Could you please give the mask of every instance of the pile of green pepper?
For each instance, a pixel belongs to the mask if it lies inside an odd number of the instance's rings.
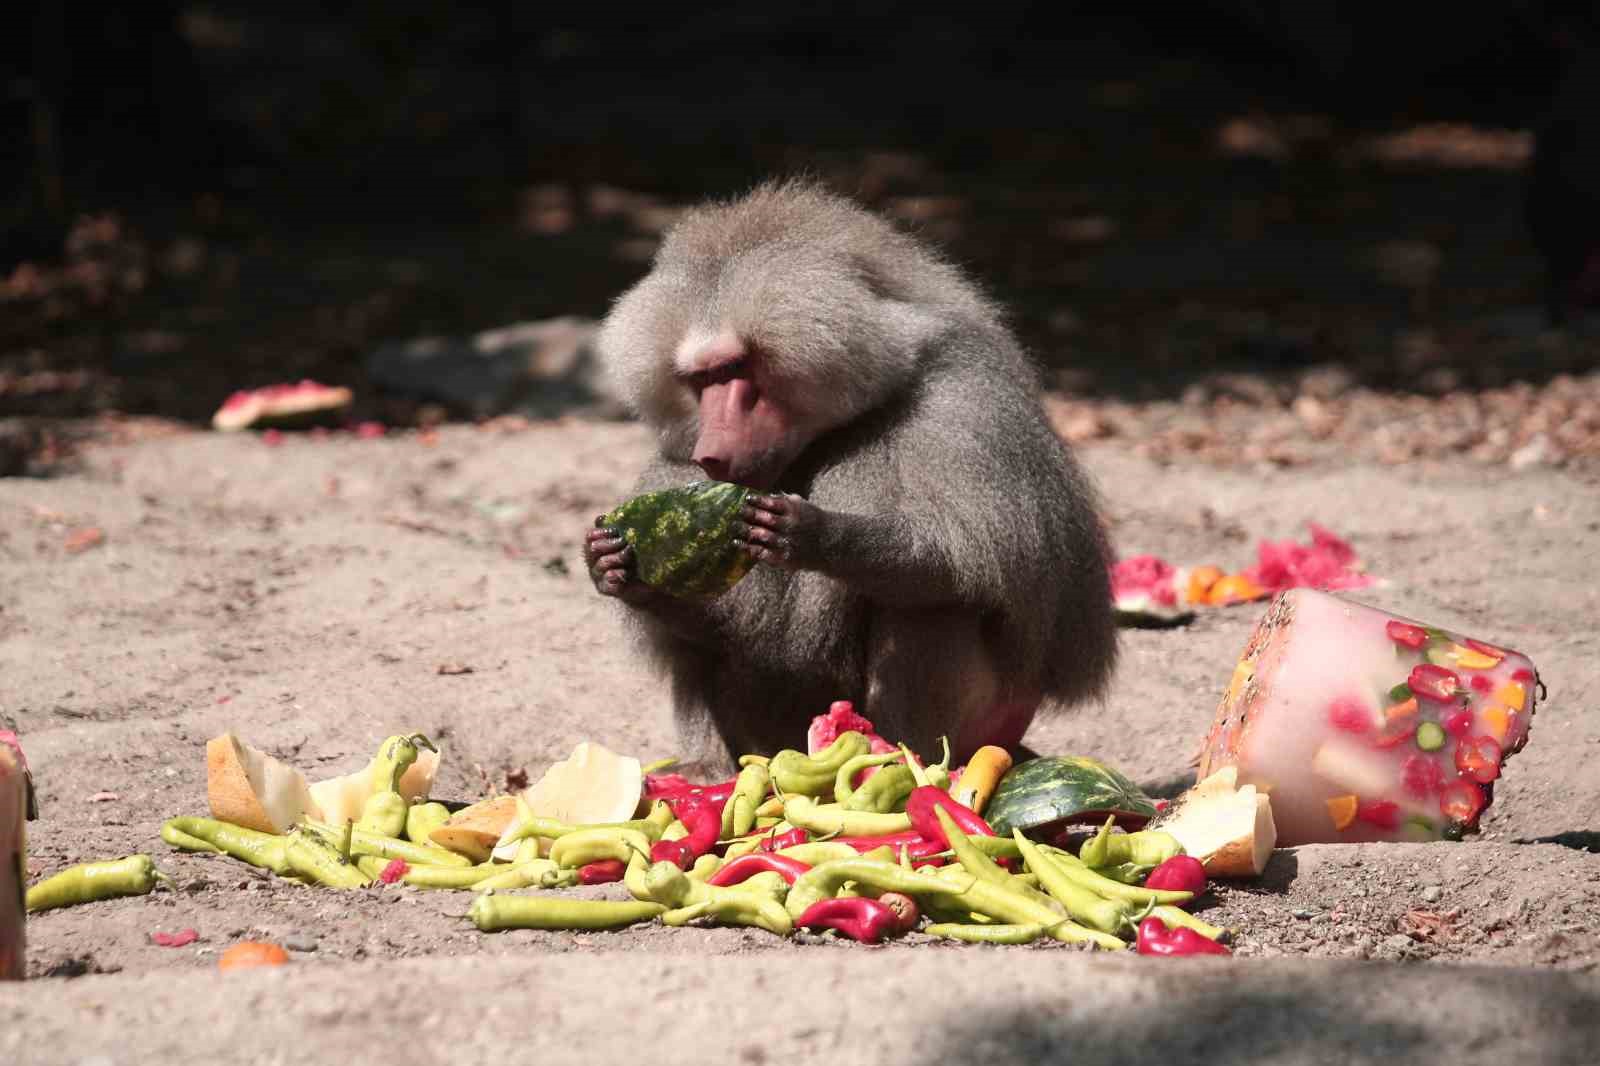
[[[716,785],[657,784],[646,817],[605,825],[569,825],[538,816],[519,799],[519,819],[501,840],[516,844],[515,860],[478,863],[430,842],[430,834],[450,816],[438,802],[405,803],[395,786],[428,738],[417,735],[386,738],[374,767],[373,793],[357,822],[338,827],[307,821],[281,836],[205,818],[175,817],[161,827],[162,840],[181,850],[223,853],[284,878],[338,889],[397,882],[418,888],[474,892],[467,916],[480,929],[613,929],[656,920],[669,927],[698,922],[753,927],[784,937],[803,927],[832,928],[867,942],[918,927],[931,936],[981,943],[1019,944],[1046,939],[1123,951],[1151,917],[1216,942],[1227,932],[1182,910],[1195,893],[1148,888],[1138,883],[1152,868],[1182,852],[1176,840],[1161,832],[1113,833],[1111,821],[1076,855],[1014,834],[998,838],[979,813],[956,800],[947,761],[925,767],[910,750],[875,753],[862,733],[846,731],[822,752],[747,756],[736,779]],[[577,899],[550,890],[617,879],[631,899]],[[49,882],[35,887],[41,907],[56,894]]]

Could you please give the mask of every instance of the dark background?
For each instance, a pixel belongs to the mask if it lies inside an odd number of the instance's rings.
[[[228,389],[305,376],[361,386],[363,357],[379,342],[565,314],[594,315],[643,269],[651,241],[674,205],[739,190],[765,175],[809,169],[939,239],[1015,309],[1019,327],[1063,388],[1087,394],[1172,395],[1195,377],[1239,367],[1262,373],[1333,362],[1386,387],[1490,383],[1595,365],[1584,347],[1536,355],[1448,331],[1504,313],[1537,313],[1543,272],[1523,219],[1523,164],[1512,150],[1547,110],[1574,42],[1593,26],[1593,4],[1260,2],[980,4],[937,15],[907,3],[458,5],[399,3],[20,3],[4,15],[0,230],[0,414],[127,410],[204,420]],[[1449,151],[1376,158],[1373,139],[1422,127]],[[368,412],[407,422],[418,409],[366,392]],[[1417,329],[1436,339],[1421,356],[1397,358]]]

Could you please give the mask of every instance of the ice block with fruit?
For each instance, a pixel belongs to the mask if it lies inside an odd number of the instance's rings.
[[[25,951],[24,909],[25,847],[25,819],[30,815],[32,793],[25,763],[14,733],[0,729],[0,980],[21,980],[24,975]]]
[[[1506,759],[1525,745],[1540,683],[1532,662],[1521,653],[1324,592],[1299,587],[1277,595],[1251,635],[1225,692],[1205,744],[1198,773],[1202,779],[1224,766],[1236,766],[1240,784],[1250,783],[1269,796],[1280,847],[1311,843],[1454,839],[1476,830]]]

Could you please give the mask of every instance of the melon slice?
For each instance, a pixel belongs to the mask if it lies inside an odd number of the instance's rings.
[[[312,420],[320,416],[348,408],[353,400],[352,392],[348,387],[326,385],[307,379],[297,383],[272,385],[252,390],[240,390],[231,394],[212,417],[213,428],[220,431],[237,431],[256,425],[283,425]]]
[[[516,795],[501,795],[457,811],[443,826],[431,831],[430,842],[467,857],[477,864],[488,861],[497,843],[516,819]]]
[[[355,772],[316,782],[309,786],[312,800],[321,812],[320,820],[336,826],[359,820],[365,803],[372,793],[372,769],[378,759],[374,756],[367,765]],[[417,760],[402,773],[397,790],[410,803],[425,802],[429,797],[441,761],[441,752],[419,750]]]
[[[540,779],[521,793],[532,814],[571,825],[619,822],[631,819],[638,813],[644,793],[643,768],[636,758],[620,755],[594,742],[580,742],[567,759],[553,763]],[[494,856],[508,861],[513,857],[519,842],[502,839],[495,844]],[[514,820],[502,836],[509,837],[517,828]],[[540,850],[548,851],[549,841],[543,841]]]
[[[230,731],[207,742],[206,749],[208,801],[213,818],[247,828],[269,833],[282,834],[308,814],[316,818],[321,811],[300,771],[245,744]]]
[[[1277,839],[1269,797],[1251,785],[1238,786],[1236,769],[1230,766],[1212,774],[1174,801],[1173,807],[1149,826],[1169,833],[1182,844],[1186,853],[1200,860],[1209,875],[1216,877],[1257,877],[1264,871]]]

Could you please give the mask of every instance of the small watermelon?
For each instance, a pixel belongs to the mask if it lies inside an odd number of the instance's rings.
[[[701,481],[648,493],[629,500],[605,516],[605,525],[616,529],[635,550],[638,576],[647,584],[680,598],[711,599],[731,589],[750,569],[754,561],[732,541],[732,530],[750,490],[727,482]]]
[[[1158,813],[1152,799],[1121,772],[1094,759],[1080,756],[1038,757],[1015,766],[1001,780],[983,813],[998,835],[1008,835],[1014,829],[1028,830],[1059,821],[1103,821],[1108,814],[1116,814],[1120,823],[1132,827],[1142,825]]]

